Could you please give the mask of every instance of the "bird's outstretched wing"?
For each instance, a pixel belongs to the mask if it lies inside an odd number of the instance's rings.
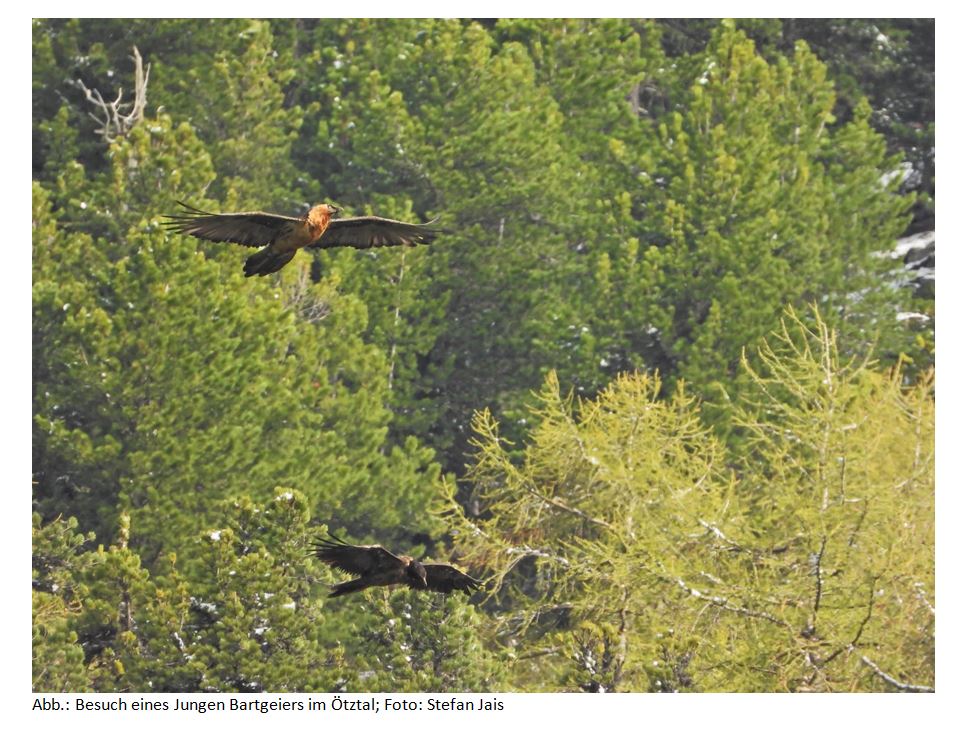
[[[350,574],[361,576],[367,576],[403,568],[405,565],[401,559],[379,545],[365,546],[354,546],[345,543],[329,532],[333,540],[319,538],[312,543],[313,556],[335,568]]]
[[[451,566],[443,564],[422,564],[426,572],[426,578],[427,588],[438,592],[447,593],[458,590],[467,594],[481,587],[481,582]]]
[[[413,246],[417,244],[431,242],[440,231],[432,226],[436,220],[421,224],[414,224],[373,216],[333,219],[321,237],[307,247],[312,248],[325,248],[343,246],[361,249],[386,246]]]
[[[163,226],[168,230],[193,236],[205,240],[216,242],[230,242],[253,247],[265,246],[271,243],[288,223],[300,222],[300,219],[263,212],[221,213],[211,213],[197,209],[177,201],[184,209],[183,213],[164,215],[169,221]]]

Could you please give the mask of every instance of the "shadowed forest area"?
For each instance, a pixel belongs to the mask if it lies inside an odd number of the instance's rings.
[[[934,450],[934,254],[903,251],[903,239],[934,232],[934,25],[932,20],[100,20],[33,20],[33,576],[33,690],[38,691],[160,692],[416,692],[929,691],[935,689]],[[163,229],[178,200],[210,212],[266,211],[297,217],[318,203],[442,229],[433,243],[409,248],[305,250],[275,275],[244,278],[245,246],[199,240]],[[396,587],[329,598],[330,586],[349,577],[308,556],[312,539],[327,533],[460,568],[484,583],[470,596]]]

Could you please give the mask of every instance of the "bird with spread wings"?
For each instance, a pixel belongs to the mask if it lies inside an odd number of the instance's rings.
[[[414,589],[426,589],[447,594],[458,590],[468,594],[480,587],[481,582],[446,564],[423,563],[407,555],[395,555],[380,545],[359,546],[349,545],[333,534],[329,533],[333,540],[318,538],[312,545],[312,555],[334,568],[359,578],[334,585],[329,597],[341,596],[375,586],[390,586],[402,584]]]
[[[360,249],[388,246],[411,246],[432,241],[438,232],[432,225],[434,221],[422,224],[413,224],[375,216],[333,218],[341,209],[328,203],[313,206],[300,218],[262,212],[212,213],[197,209],[177,201],[185,212],[164,216],[169,219],[165,226],[168,230],[215,242],[229,242],[262,249],[245,260],[244,276],[267,275],[282,269],[301,248],[328,248],[344,246]]]

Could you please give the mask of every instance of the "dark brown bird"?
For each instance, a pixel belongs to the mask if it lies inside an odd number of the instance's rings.
[[[414,224],[373,216],[345,218],[331,218],[341,209],[331,204],[315,205],[300,218],[263,212],[209,213],[176,201],[184,209],[183,213],[166,215],[166,229],[214,242],[230,242],[262,249],[247,259],[244,266],[245,276],[266,275],[278,271],[289,262],[300,248],[327,248],[345,246],[361,249],[388,246],[411,246],[432,241],[438,231],[431,227],[432,223]]]
[[[397,556],[379,545],[361,546],[351,546],[329,532],[334,541],[320,538],[312,544],[313,550],[311,554],[332,567],[359,577],[353,580],[333,585],[330,597],[341,596],[375,586],[390,586],[403,584],[415,589],[426,589],[447,594],[457,590],[468,593],[480,587],[480,582],[451,566],[443,564],[422,563],[408,555]]]

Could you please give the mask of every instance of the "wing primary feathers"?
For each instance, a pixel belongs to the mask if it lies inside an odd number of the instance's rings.
[[[185,234],[203,240],[214,242],[229,242],[252,247],[263,247],[274,243],[297,224],[303,222],[298,218],[257,211],[233,213],[211,213],[176,201],[185,210],[180,213],[165,215],[169,220],[162,225],[167,231]],[[285,252],[294,249],[284,248],[273,255],[282,257]],[[285,264],[269,264],[275,271]],[[271,273],[258,269],[253,273]]]
[[[315,536],[315,540],[311,541],[311,550],[307,553],[305,557],[318,557],[320,549],[329,549],[339,547],[334,543],[319,536]],[[343,545],[349,545],[329,531],[327,534]]]
[[[327,533],[335,542],[318,536],[312,544],[313,549],[310,555],[320,557],[321,554],[330,551],[339,551],[344,548],[350,548],[354,547],[329,531]]]
[[[199,215],[208,215],[210,216],[218,214],[216,213],[209,212],[189,205],[176,199],[176,203],[189,212],[195,213]]]
[[[328,228],[318,240],[307,247],[312,248],[349,247],[363,249],[391,246],[413,246],[432,242],[442,230],[432,227],[436,220],[419,224],[408,223],[375,216],[362,216],[350,218],[339,218],[332,220]]]
[[[401,559],[379,545],[362,546],[348,545],[332,534],[331,535],[337,542],[319,537],[313,544],[318,558],[324,562],[347,573],[357,575],[366,575],[396,571],[405,565]]]
[[[164,214],[163,217],[173,220],[178,220],[182,221],[195,219],[200,216],[210,216],[208,217],[218,216],[218,214],[202,210],[191,206],[181,201],[175,200],[176,204],[183,208],[184,212],[169,214]],[[180,227],[175,223],[167,223],[163,226],[171,229]]]
[[[328,535],[339,543],[346,546],[350,546],[351,545],[336,535],[329,529],[327,532]]]
[[[353,547],[331,534],[336,542],[318,536],[312,544],[314,550],[313,554],[320,556],[329,552],[336,552]]]

